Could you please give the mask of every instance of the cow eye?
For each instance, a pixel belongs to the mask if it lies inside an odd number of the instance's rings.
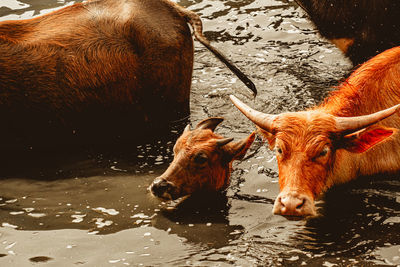
[[[324,147],[324,148],[320,153],[318,156],[321,157],[323,157],[327,155],[329,151],[329,147]]]
[[[275,149],[278,154],[282,154],[283,152],[281,148],[280,147],[276,147],[276,149]]]
[[[199,165],[201,165],[207,162],[208,158],[206,154],[204,153],[198,153],[194,158],[194,162]]]

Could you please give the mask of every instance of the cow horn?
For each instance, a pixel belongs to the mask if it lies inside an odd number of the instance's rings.
[[[355,132],[378,122],[392,115],[396,112],[400,110],[400,103],[390,108],[371,114],[362,116],[354,117],[336,117],[336,126],[339,131],[347,133]]]
[[[221,147],[233,141],[235,139],[233,138],[223,138],[225,139],[220,139],[216,141],[217,146],[220,147]]]
[[[203,120],[197,124],[196,129],[209,129],[212,131],[214,131],[217,126],[225,119],[221,117],[212,117]]]
[[[183,133],[186,133],[190,131],[190,124],[188,124],[184,129]]]
[[[232,95],[230,95],[230,98],[234,105],[249,119],[258,126],[264,130],[268,132],[272,132],[272,122],[276,119],[278,115],[275,115],[265,114],[261,112],[255,110],[251,108],[239,100],[239,99]]]

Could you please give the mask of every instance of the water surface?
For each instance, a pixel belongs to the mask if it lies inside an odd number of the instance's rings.
[[[25,266],[38,263],[51,266],[71,266],[78,265],[99,266],[250,266],[375,266],[400,264],[400,183],[398,177],[364,177],[353,183],[332,189],[319,204],[321,216],[312,220],[292,221],[271,214],[273,201],[278,193],[277,166],[272,153],[259,139],[252,148],[252,156],[236,164],[231,184],[226,195],[202,196],[188,201],[175,209],[171,209],[172,204],[161,202],[150,197],[146,189],[152,180],[164,171],[171,160],[173,140],[165,139],[126,148],[122,151],[86,151],[74,154],[62,152],[23,158],[16,156],[3,164],[0,183],[0,266]],[[320,37],[305,15],[292,1],[279,0],[181,0],[180,4],[200,14],[203,20],[206,36],[253,79],[260,93],[254,100],[245,86],[203,47],[196,42],[194,73],[191,98],[191,121],[193,125],[209,116],[223,116],[227,120],[216,130],[223,135],[243,139],[254,127],[233,107],[228,98],[232,93],[261,110],[272,113],[301,110],[318,103],[350,72],[351,66],[338,50]],[[39,0],[2,0],[0,4],[0,20],[27,18],[45,13],[75,1]]]

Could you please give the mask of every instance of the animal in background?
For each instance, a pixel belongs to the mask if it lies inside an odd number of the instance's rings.
[[[202,35],[202,24],[198,15],[168,0],[127,0],[123,1],[105,0],[93,0],[68,6],[53,12],[27,20],[0,21],[0,121],[2,128],[0,135],[0,148],[23,149],[54,147],[58,145],[74,145],[128,143],[149,135],[161,136],[160,131],[166,128],[175,121],[183,119],[189,115],[189,100],[193,63],[193,42],[188,23],[192,26],[195,37],[230,68],[255,94],[255,85]]]
[[[182,134],[177,140],[173,149],[174,155],[174,159],[165,172],[154,180],[149,189],[153,195],[162,199],[173,200],[199,192],[215,192],[225,190],[230,182],[230,177],[233,161],[242,159],[253,142],[255,138],[254,132],[242,140],[234,142],[232,138],[225,138],[213,132],[215,129],[224,119],[216,116],[202,121],[192,130],[187,126]]]
[[[347,55],[355,66],[366,61],[372,57],[390,48],[400,45],[400,2],[395,0],[295,0],[306,12],[323,37],[327,38]]]
[[[321,104],[305,111],[283,113],[276,115],[265,114],[249,107],[232,95],[231,100],[240,111],[259,127],[264,137],[268,140],[270,149],[275,150],[279,169],[279,176],[280,192],[274,203],[273,212],[277,214],[293,216],[311,216],[316,215],[314,200],[321,196],[326,190],[335,184],[347,182],[359,176],[396,172],[400,170],[400,139],[397,130],[400,126],[400,117],[396,113],[400,108],[400,46],[388,50],[376,56],[362,65]]]

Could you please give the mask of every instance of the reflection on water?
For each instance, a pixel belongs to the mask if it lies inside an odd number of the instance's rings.
[[[399,222],[400,201],[398,192],[400,191],[400,183],[397,176],[383,177],[385,176],[376,176],[374,177],[364,177],[364,179],[344,186],[338,187],[332,190],[327,194],[321,217],[308,221],[306,232],[312,241],[308,245],[309,249],[318,253],[329,253],[340,256],[345,255],[357,255],[368,254],[374,251],[378,247],[383,247],[389,244],[396,245],[400,243],[399,236],[400,227]]]
[[[81,2],[83,1],[63,0],[3,0],[0,5],[0,17],[3,17],[3,19],[10,19],[27,18],[38,15],[46,11],[54,9],[63,6],[77,2]]]
[[[151,181],[165,170],[172,157],[172,148],[177,132],[169,137],[150,143],[108,151],[54,152],[50,155],[7,155],[1,159],[2,164],[0,186],[0,266],[22,266],[35,262],[44,262],[58,266],[89,264],[93,266],[118,265],[147,266],[258,266],[303,266],[370,266],[382,264],[399,265],[400,185],[397,177],[365,177],[354,183],[332,189],[319,204],[321,216],[310,220],[292,221],[271,214],[273,201],[279,191],[276,162],[273,154],[258,140],[250,151],[252,156],[235,165],[231,185],[226,195],[203,195],[195,196],[182,203],[163,203],[149,196],[147,188]],[[217,130],[221,135],[242,138],[254,128],[230,103],[228,96],[234,93],[249,102],[257,109],[272,113],[300,110],[320,102],[337,82],[347,75],[351,67],[336,48],[320,38],[301,10],[290,0],[248,0],[244,1],[182,0],[181,4],[202,15],[206,36],[254,79],[260,95],[254,100],[232,74],[204,48],[196,42],[195,61],[191,103],[191,120],[194,124],[208,116],[222,116],[227,119]],[[28,18],[77,1],[39,0],[1,0],[0,5],[0,20]]]

